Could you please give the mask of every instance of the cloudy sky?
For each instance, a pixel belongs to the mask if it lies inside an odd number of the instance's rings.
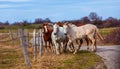
[[[46,18],[51,18],[49,19],[53,21],[70,20],[75,19],[79,19],[85,16],[88,16],[90,12],[96,12],[98,15],[103,17],[103,19],[107,19],[105,18],[110,17],[120,18],[120,0],[0,0],[0,21],[3,22],[8,21],[12,23],[16,21],[24,21],[22,20],[34,21],[35,18],[41,18],[45,19]]]

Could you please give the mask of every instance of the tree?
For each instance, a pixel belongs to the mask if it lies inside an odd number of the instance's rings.
[[[89,19],[92,21],[93,21],[97,20],[98,16],[95,12],[91,12],[89,15]]]
[[[48,18],[47,17],[44,21],[44,23],[51,23],[51,20]]]
[[[90,22],[90,21],[88,17],[86,16],[81,19],[83,24],[91,23]]]
[[[92,24],[97,25],[97,27],[102,27],[102,17],[97,15],[97,13],[93,12],[92,12],[89,14],[89,18]]]
[[[119,26],[119,20],[115,18],[111,17],[110,17],[106,19],[103,24],[105,28],[106,27],[112,27]]]

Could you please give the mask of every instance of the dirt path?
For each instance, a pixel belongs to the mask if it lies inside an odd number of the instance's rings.
[[[97,50],[96,54],[102,57],[105,64],[106,64],[107,68],[108,69],[120,69],[120,46],[98,46],[98,50]],[[86,47],[84,46],[82,46],[82,49],[86,49]]]

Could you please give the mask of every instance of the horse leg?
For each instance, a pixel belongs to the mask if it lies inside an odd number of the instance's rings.
[[[54,52],[55,51],[54,48],[55,50],[54,45],[52,42],[52,39],[50,42],[51,46],[51,51]]]
[[[95,53],[97,50],[96,39],[95,37],[95,42],[94,47],[95,45],[95,51],[94,49]]]
[[[47,41],[45,41],[45,49],[44,49],[46,53],[47,51]]]
[[[59,46],[60,50],[59,48],[61,54],[62,51],[63,53],[63,42],[60,42],[59,44],[60,48]]]
[[[95,45],[94,47],[95,43],[95,39],[90,40],[92,41],[92,50],[94,53],[95,49]]]
[[[87,43],[87,50],[89,50],[89,39],[86,37],[85,39]]]
[[[60,54],[59,50],[60,48],[59,47],[59,43],[56,42],[55,44],[56,50],[56,54],[59,55]]]
[[[47,41],[49,42],[49,46],[47,47],[49,47],[49,51],[51,51],[51,41]]]
[[[67,44],[68,46],[68,50],[71,52],[73,52],[71,48],[71,45],[73,45],[72,41],[70,39]]]
[[[81,42],[77,44],[79,44],[78,48],[78,52],[80,50],[82,43],[83,45],[83,40],[82,39],[78,40]]]
[[[78,42],[73,42],[77,44],[73,44],[76,45],[75,50],[73,53],[74,54],[76,54],[80,47],[80,43],[79,45]]]
[[[96,52],[97,48],[96,43],[96,38],[97,37],[93,36],[93,42],[94,50],[92,51]]]
[[[67,44],[66,42],[63,42],[63,52],[66,52]]]
[[[72,51],[75,51],[73,43],[72,42],[70,46]]]

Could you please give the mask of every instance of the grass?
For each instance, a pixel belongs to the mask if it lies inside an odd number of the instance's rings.
[[[87,51],[81,51],[74,55],[73,54],[69,52],[65,53],[63,53],[60,55],[56,55],[50,52],[44,53],[42,57],[38,56],[37,61],[38,62],[34,62],[33,59],[33,54],[31,50],[31,48],[28,49],[29,55],[29,59],[30,57],[32,68],[30,69],[87,69],[94,68],[94,66],[98,63],[102,63],[104,62],[100,59],[102,58],[98,56],[93,53],[91,53]],[[0,50],[0,69],[27,69],[25,64],[23,55],[22,51],[20,47],[12,46],[14,47],[10,46],[0,46],[1,47]],[[103,68],[106,69],[106,68],[107,67]]]
[[[109,34],[114,30],[118,28],[119,27],[112,27],[110,28],[103,28],[99,30],[100,34],[103,34],[101,35],[105,36]]]

